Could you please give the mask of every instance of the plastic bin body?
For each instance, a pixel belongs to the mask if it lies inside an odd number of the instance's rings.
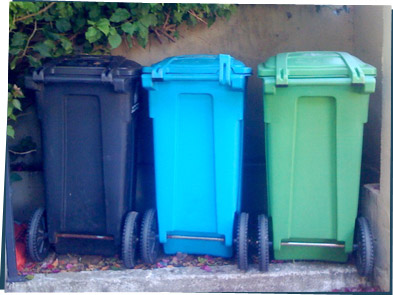
[[[246,77],[251,74],[251,69],[227,55],[191,55],[173,57],[147,68],[143,68],[142,83],[149,91],[149,112],[153,122],[156,189],[156,197],[160,243],[163,243],[165,253],[170,254],[181,252],[192,254],[206,254],[227,257],[232,256],[233,229],[235,214],[240,211],[241,190],[243,131],[243,114],[246,85]],[[222,76],[224,69],[228,71]]]
[[[275,259],[309,259],[335,261],[346,261],[348,254],[352,252],[355,221],[357,216],[363,133],[363,126],[367,121],[369,96],[375,89],[375,79],[376,69],[345,53],[327,52],[296,52],[277,55],[258,67],[259,75],[264,81],[264,111],[268,192],[268,209],[272,225],[274,255]],[[288,245],[287,242],[309,244]],[[328,243],[335,247],[326,247]],[[324,247],[316,245],[325,243]]]
[[[69,251],[81,253],[97,253],[110,254],[110,248],[105,242],[114,243],[115,248],[121,244],[121,229],[124,215],[131,210],[135,188],[135,160],[134,143],[136,120],[135,116],[138,104],[138,89],[140,82],[140,65],[119,57],[97,56],[83,56],[56,60],[35,71],[30,81],[31,87],[37,90],[37,107],[42,129],[43,159],[45,194],[49,240],[60,252]],[[72,242],[79,237],[74,235],[87,235],[79,239],[75,246]]]

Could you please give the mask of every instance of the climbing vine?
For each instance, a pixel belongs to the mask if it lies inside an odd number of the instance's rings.
[[[154,3],[65,2],[36,2],[14,1],[10,3],[9,28],[9,75],[8,108],[8,119],[9,123],[16,119],[15,112],[23,110],[19,99],[23,97],[23,91],[16,84],[23,85],[22,81],[16,81],[16,76],[22,76],[29,68],[41,66],[45,59],[66,55],[81,54],[109,54],[111,50],[120,46],[122,42],[126,42],[130,48],[138,44],[145,47],[153,35],[161,44],[166,40],[174,43],[179,37],[178,27],[184,23],[190,27],[202,22],[207,26],[212,25],[218,17],[224,17],[228,19],[236,9],[236,5],[224,4],[186,4],[170,3],[166,4]],[[15,132],[12,126],[8,123],[7,134],[13,138]]]
[[[183,23],[192,26],[200,22],[209,26],[214,23],[217,17],[229,17],[236,10],[236,5],[222,4],[187,4],[133,3],[78,2],[10,2],[10,45],[9,49],[10,69],[18,71],[29,66],[36,67],[41,65],[44,58],[78,53],[99,54],[106,54],[112,49],[117,48],[124,40],[130,48],[136,44],[145,47],[149,41],[149,36],[153,35],[161,44],[165,39],[174,42],[179,38],[178,27]]]

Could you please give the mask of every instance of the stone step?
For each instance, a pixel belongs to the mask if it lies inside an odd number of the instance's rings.
[[[75,273],[71,272],[52,274],[36,274],[33,280],[19,283],[6,283],[6,292],[327,292],[345,287],[357,286],[360,284],[369,285],[365,278],[358,276],[355,266],[348,264],[340,264],[320,262],[289,262],[269,265],[269,272],[263,273],[258,271],[256,265],[251,265],[247,272],[238,270],[236,265],[212,266],[210,273],[197,267],[180,267],[145,270],[99,271],[86,271]]]

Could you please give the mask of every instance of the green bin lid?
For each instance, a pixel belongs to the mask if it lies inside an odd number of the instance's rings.
[[[269,58],[267,61],[258,65],[258,77],[276,77],[276,85],[288,85],[288,79],[317,78],[351,78],[354,84],[365,84],[365,75],[376,76],[376,68],[345,52],[317,51],[311,51],[307,52],[299,52],[281,53]]]

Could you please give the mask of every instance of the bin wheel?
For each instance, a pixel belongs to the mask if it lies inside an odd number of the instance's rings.
[[[142,260],[146,263],[150,263],[151,264],[155,263],[156,259],[158,255],[159,248],[158,233],[157,224],[156,209],[149,209],[144,215],[142,221],[140,243]]]
[[[239,269],[243,270],[247,270],[248,268],[248,221],[249,217],[248,213],[243,212],[238,216],[237,220],[236,249],[237,264]]]
[[[361,216],[357,218],[355,234],[355,242],[358,246],[356,252],[356,265],[359,275],[364,276],[369,276],[372,274],[374,265],[374,240],[370,225],[366,217]]]
[[[259,270],[264,272],[268,271],[269,263],[269,234],[268,219],[266,215],[262,214],[258,216],[258,258]]]
[[[38,208],[34,213],[31,218],[28,228],[27,233],[27,252],[33,261],[39,262],[44,260],[48,256],[50,246],[48,238],[47,226],[46,221],[46,213],[44,208]]]
[[[139,239],[138,231],[138,227],[139,213],[134,211],[127,213],[123,229],[122,246],[122,259],[124,264],[126,268],[133,268],[136,263],[136,258],[137,246]]]

